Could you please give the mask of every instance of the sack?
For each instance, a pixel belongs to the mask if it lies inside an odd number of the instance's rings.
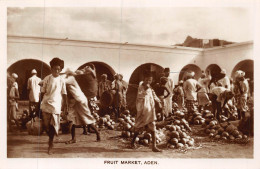
[[[36,118],[32,118],[32,120],[27,123],[26,124],[27,130],[29,135],[41,135],[43,132],[43,124],[42,120],[37,117]]]

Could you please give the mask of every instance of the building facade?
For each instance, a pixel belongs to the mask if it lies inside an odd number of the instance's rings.
[[[75,70],[82,67],[87,63],[92,62],[97,68],[98,77],[104,73],[108,74],[109,79],[113,79],[114,73],[120,73],[124,75],[124,80],[136,84],[142,79],[142,69],[149,69],[155,72],[155,76],[167,66],[171,69],[171,75],[176,85],[180,79],[182,79],[186,71],[193,70],[196,74],[196,78],[200,78],[201,71],[226,69],[227,75],[231,78],[235,71],[240,69],[246,72],[248,78],[253,79],[254,61],[253,42],[251,41],[210,48],[197,48],[177,46],[153,46],[123,43],[113,43],[101,42],[83,41],[64,39],[45,38],[35,37],[7,36],[7,67],[9,73],[17,73],[20,79],[19,83],[25,88],[27,80],[30,76],[30,72],[34,67],[38,72],[38,76],[43,78],[50,73],[49,61],[54,57],[59,57],[65,61],[65,66],[64,71],[68,68]]]

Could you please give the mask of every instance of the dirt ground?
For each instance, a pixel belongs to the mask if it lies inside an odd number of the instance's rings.
[[[95,134],[86,135],[82,135],[83,129],[76,129],[77,143],[66,145],[65,142],[71,138],[70,134],[61,134],[55,138],[53,155],[47,155],[47,144],[48,138],[46,134],[39,136],[28,135],[27,131],[16,131],[7,135],[7,157],[10,158],[253,158],[253,138],[250,136],[248,144],[241,144],[229,143],[221,141],[213,141],[206,136],[201,134],[199,130],[200,127],[193,128],[193,132],[192,136],[195,140],[195,146],[185,151],[183,150],[169,149],[163,144],[158,146],[164,151],[160,153],[153,153],[149,147],[141,146],[138,149],[134,150],[128,148],[130,141],[120,137],[120,131],[112,130],[102,130],[101,132],[102,142],[95,142],[96,137]]]

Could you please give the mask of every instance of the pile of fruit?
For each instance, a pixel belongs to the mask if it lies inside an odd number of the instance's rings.
[[[121,130],[121,137],[128,139],[133,137],[134,133],[135,118],[131,116],[130,112],[127,110],[121,114],[120,118],[118,118],[119,124],[117,129],[120,130]],[[148,147],[152,140],[152,136],[150,132],[144,131],[138,135],[135,141],[137,143],[141,144]],[[161,143],[165,136],[163,130],[164,129],[160,129],[156,131],[156,142],[157,144]]]
[[[243,135],[238,129],[236,126],[228,122],[219,123],[210,112],[207,112],[205,115],[206,118],[205,123],[203,126],[205,129],[205,133],[209,135],[210,138],[226,140],[230,140],[230,141],[242,139],[247,139],[247,135]]]
[[[194,139],[190,137],[188,133],[192,131],[190,127],[188,122],[185,119],[185,113],[182,111],[178,110],[174,112],[174,115],[167,118],[165,120],[163,124],[159,124],[161,123],[159,121],[158,124],[157,129],[158,127],[160,131],[160,127],[158,126],[162,126],[162,130],[166,130],[164,132],[166,136],[166,141],[170,149],[179,148],[186,148],[190,147],[194,145]]]
[[[183,117],[184,117],[182,113],[178,114],[175,113],[176,116],[173,116],[172,119],[171,124],[165,125],[167,138],[167,143],[169,143],[169,148],[173,149],[176,148],[183,148],[183,147],[187,148],[194,145],[194,139],[189,136],[188,134],[191,130],[188,123]]]
[[[204,124],[205,123],[205,119],[202,114],[198,111],[196,110],[193,114],[189,114],[187,118],[187,122],[188,120],[189,124],[193,124],[197,125]]]
[[[110,130],[114,130],[115,128],[115,123],[110,117],[110,115],[106,115],[103,117],[99,117],[98,115],[94,115],[94,117],[95,117],[97,121],[96,123],[99,127],[100,128],[105,128],[105,127]]]
[[[178,125],[167,125],[166,128],[167,132],[166,132],[167,137],[167,141],[169,144],[169,148],[173,149],[176,148],[181,148],[185,147],[186,148],[194,145],[194,139],[190,137],[184,129],[184,125],[180,125],[183,127],[181,127]]]
[[[123,112],[120,116],[120,118],[118,118],[119,124],[117,129],[122,131],[121,134],[122,137],[124,138],[128,138],[132,137],[134,133],[133,132],[133,128],[135,124],[135,118],[131,116],[129,111],[127,110]]]

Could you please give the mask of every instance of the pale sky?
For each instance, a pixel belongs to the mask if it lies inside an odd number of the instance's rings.
[[[85,7],[83,8],[8,8],[8,35],[35,36],[39,37],[66,38],[77,40],[102,41],[107,42],[126,42],[136,44],[173,45],[177,43],[182,43],[188,35],[195,38],[210,39],[216,38],[229,41],[238,42],[249,41],[254,39],[253,29],[254,25],[253,11],[249,8],[221,7],[170,7],[168,8],[164,7],[158,8],[154,7],[146,8],[133,8],[127,7],[123,8],[115,7]]]

